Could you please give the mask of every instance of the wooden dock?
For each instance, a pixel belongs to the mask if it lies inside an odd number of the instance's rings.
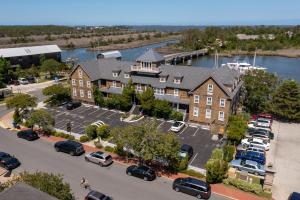
[[[208,49],[200,49],[202,50],[198,50],[189,52],[184,52],[172,54],[166,55],[164,56],[166,65],[167,64],[172,64],[177,65],[175,64],[183,63],[192,59],[193,58],[198,58],[200,56],[206,55],[208,53]]]

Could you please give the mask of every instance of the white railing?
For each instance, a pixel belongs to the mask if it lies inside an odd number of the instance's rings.
[[[132,65],[131,67],[131,71],[144,72],[155,73],[159,73],[160,71],[160,69],[156,67],[151,67],[147,68],[137,65]]]

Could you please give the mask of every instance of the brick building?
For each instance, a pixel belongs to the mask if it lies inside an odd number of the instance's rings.
[[[217,132],[222,133],[228,121],[229,115],[236,112],[240,94],[240,90],[243,83],[239,73],[226,67],[216,69],[199,67],[164,65],[164,57],[152,50],[149,50],[134,62],[119,61],[114,59],[107,59],[90,61],[77,65],[73,70],[70,75],[72,90],[72,98],[84,102],[93,104],[92,85],[97,86],[104,95],[113,94],[122,94],[122,89],[128,82],[130,78],[135,86],[137,92],[142,92],[148,87],[152,87],[155,93],[155,97],[170,102],[174,108],[185,112],[186,119],[192,122],[209,125]]]

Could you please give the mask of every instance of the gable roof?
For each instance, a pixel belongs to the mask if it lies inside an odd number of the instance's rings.
[[[141,62],[158,62],[163,61],[166,59],[163,56],[152,49],[150,49],[136,59],[136,61]]]
[[[0,57],[6,58],[11,57],[25,56],[36,55],[42,54],[53,53],[61,52],[61,49],[56,45],[44,45],[40,46],[34,46],[24,47],[10,48],[6,48],[0,49]]]
[[[41,191],[33,187],[21,182],[19,182],[14,185],[0,193],[0,200],[58,200],[57,198],[53,197],[48,194]]]

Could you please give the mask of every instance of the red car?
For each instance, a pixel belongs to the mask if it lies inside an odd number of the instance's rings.
[[[262,118],[269,119],[271,121],[271,125],[273,121],[273,116],[270,114],[265,113],[261,113],[257,115],[255,114],[251,116],[250,121],[254,121],[258,119],[258,118]]]

